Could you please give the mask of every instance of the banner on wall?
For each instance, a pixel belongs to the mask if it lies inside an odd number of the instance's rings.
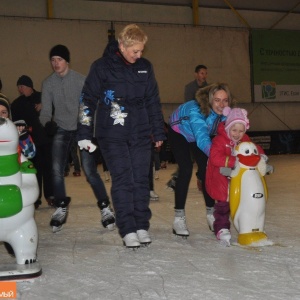
[[[253,72],[254,94],[254,102],[291,102],[300,101],[300,31],[266,30],[252,30],[252,54]]]

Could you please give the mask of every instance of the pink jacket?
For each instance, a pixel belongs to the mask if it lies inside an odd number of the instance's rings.
[[[224,122],[219,124],[216,137],[213,138],[206,173],[206,189],[208,193],[213,199],[224,202],[227,201],[228,195],[228,189],[229,179],[225,176],[220,173],[220,167],[228,167],[233,168],[235,164],[236,157],[231,154],[235,145],[228,137],[224,126]],[[251,141],[250,137],[246,133],[240,142]],[[258,150],[259,152],[263,151],[260,147]]]

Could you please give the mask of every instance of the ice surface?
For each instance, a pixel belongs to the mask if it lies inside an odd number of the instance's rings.
[[[165,188],[165,184],[177,166],[169,164],[166,170],[160,170],[159,180],[155,180],[155,191],[160,197],[159,201],[151,202],[152,215],[150,232],[154,242],[148,247],[134,251],[124,248],[117,231],[106,231],[100,223],[100,214],[91,190],[84,176],[76,177],[70,176],[66,178],[67,190],[72,199],[68,221],[61,232],[53,234],[49,222],[54,209],[47,207],[45,203],[35,212],[39,231],[38,258],[43,270],[43,275],[33,280],[17,283],[18,299],[30,300],[51,299],[56,300],[74,299],[133,300],[137,299],[150,300],[162,299],[177,300],[207,299],[212,300],[300,299],[300,240],[299,236],[300,220],[300,188],[299,181],[300,155],[270,156],[270,163],[276,167],[276,172],[266,178],[269,190],[269,199],[267,204],[265,230],[272,245],[256,245],[256,247],[243,247],[236,244],[237,233],[232,226],[232,247],[221,247],[207,226],[203,198],[197,188],[195,175],[192,179],[186,207],[187,223],[191,236],[186,240],[173,235],[171,230],[174,214],[174,193]],[[12,262],[2,243],[0,243],[1,264]],[[109,192],[111,183],[106,183]]]

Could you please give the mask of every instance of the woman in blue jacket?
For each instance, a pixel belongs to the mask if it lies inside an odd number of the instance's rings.
[[[146,59],[141,57],[147,38],[146,34],[134,23],[125,27],[119,35],[118,40],[110,42],[106,48],[102,57],[94,62],[86,79],[82,92],[80,111],[80,122],[78,130],[78,144],[81,149],[93,149],[91,142],[94,132],[112,179],[111,195],[116,215],[116,222],[121,236],[126,247],[135,248],[143,244],[151,244],[151,238],[148,232],[150,224],[151,212],[149,206],[149,183],[148,176],[151,154],[151,135],[156,147],[160,147],[165,139],[164,124],[157,83],[154,74],[152,64]]]
[[[193,168],[193,158],[198,165],[197,177],[202,181],[202,189],[206,205],[207,215],[207,221],[211,231],[213,228],[214,216],[213,218],[214,201],[207,193],[205,187],[205,179],[206,167],[211,145],[211,140],[216,133],[217,125],[226,119],[222,114],[223,108],[227,106],[233,106],[234,102],[233,97],[227,85],[223,83],[215,83],[199,90],[196,94],[196,100],[189,101],[179,106],[172,114],[169,121],[169,137],[171,148],[178,166],[179,172],[175,188],[175,217],[173,225],[173,233],[185,237],[189,236],[189,232],[186,224],[185,213],[185,207],[188,190]],[[194,158],[191,157],[191,152]]]

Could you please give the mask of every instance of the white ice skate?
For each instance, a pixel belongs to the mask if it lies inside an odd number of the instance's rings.
[[[189,232],[187,227],[186,222],[185,216],[181,216],[183,217],[175,217],[173,224],[173,233],[178,236],[180,236],[184,238],[187,238],[189,236]]]
[[[141,244],[140,243],[137,233],[133,232],[135,233],[130,233],[124,236],[123,239],[123,244],[128,248],[135,249],[139,248]]]
[[[144,246],[148,246],[152,241],[148,231],[146,230],[137,230],[137,234],[140,244]]]
[[[218,231],[217,235],[217,239],[218,239],[220,244],[225,247],[230,247],[231,238],[231,234],[229,230],[227,229],[222,229]]]
[[[152,190],[150,192],[150,201],[158,201],[159,200],[159,196]]]
[[[207,219],[207,223],[209,227],[209,228],[213,233],[214,231],[214,225],[215,219],[213,214],[208,214],[206,215]]]

